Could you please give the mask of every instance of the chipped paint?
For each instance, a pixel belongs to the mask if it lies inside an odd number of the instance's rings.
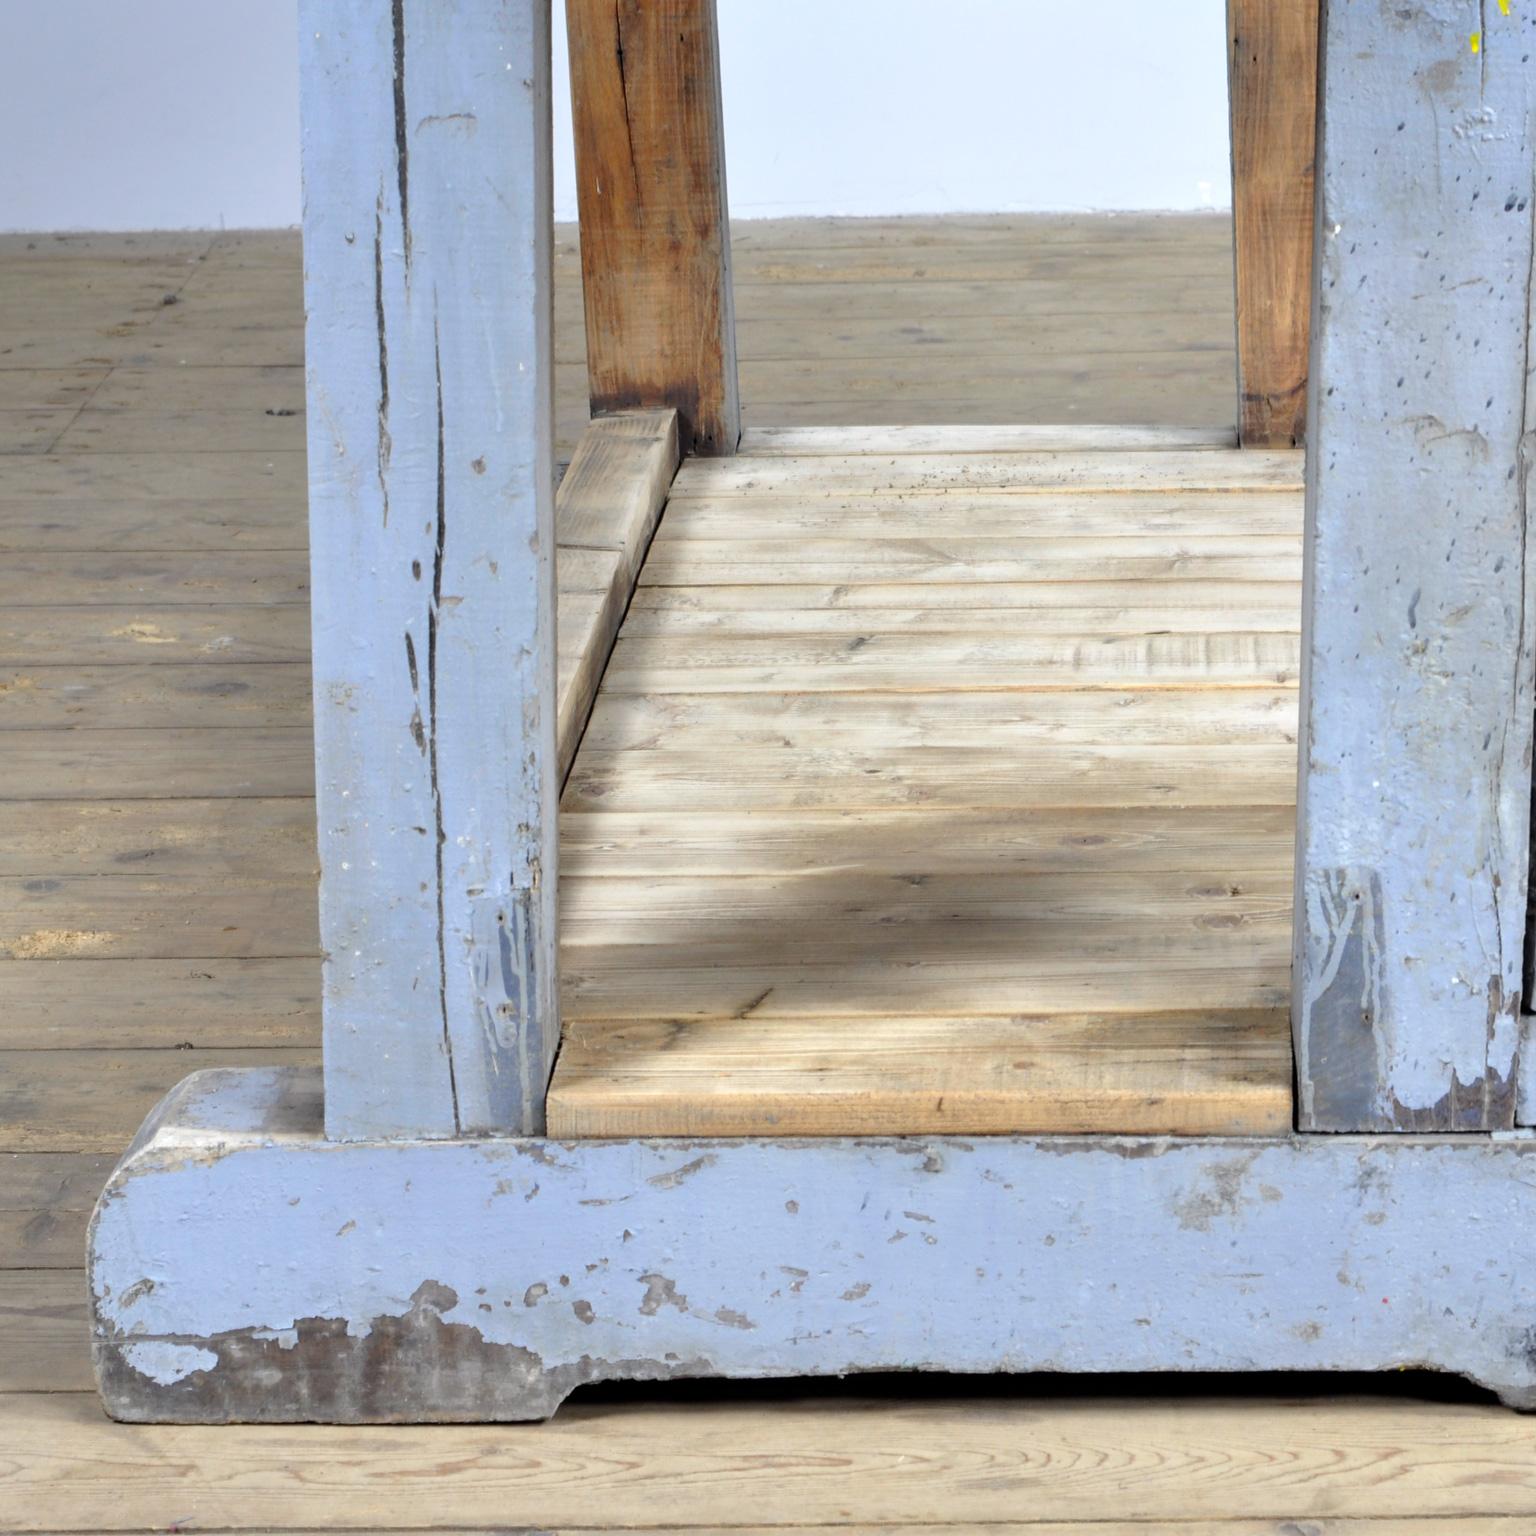
[[[163,1340],[130,1340],[121,1346],[121,1358],[130,1369],[161,1387],[169,1387],[186,1380],[195,1374],[213,1369],[220,1361],[215,1351],[198,1346]]]
[[[544,1093],[558,1040],[555,985],[556,806],[552,362],[548,317],[529,297],[549,290],[549,204],[524,192],[548,164],[549,8],[470,0],[440,9],[416,0],[303,0],[300,42],[304,141],[309,501],[324,1024],[328,1123],[335,1138],[542,1132]]]
[[[95,1354],[110,1411],[133,1419],[459,1419],[543,1417],[579,1382],[704,1374],[762,1377],[921,1368],[957,1371],[1371,1369],[1421,1363],[1468,1374],[1524,1405],[1536,1404],[1536,1368],[1526,1347],[1536,1316],[1536,1139],[1410,1136],[1200,1140],[1084,1137],[892,1140],[333,1143],[321,1136],[313,1070],[201,1072],[175,1093],[108,1186],[93,1222],[91,1277]],[[148,1343],[206,1350],[216,1358],[166,1383],[133,1367],[130,1351]],[[494,1188],[526,1166],[537,1148],[540,1199],[494,1201]],[[145,1254],[155,1255],[153,1288],[128,1297],[145,1277]],[[801,1190],[798,1213],[786,1210],[785,1189]]]
[[[1536,585],[1528,568],[1531,314],[1536,73],[1517,62],[1536,50],[1536,18],[1464,0],[1437,6],[1326,5],[1318,185],[1322,211],[1313,348],[1316,376],[1308,428],[1303,694],[1293,1010],[1301,1130],[1500,1130],[1513,1124],[1529,841]],[[1453,12],[1473,26],[1473,59]]]

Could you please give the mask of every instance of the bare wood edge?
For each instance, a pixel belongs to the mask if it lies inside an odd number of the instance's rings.
[[[740,1136],[1101,1134],[1284,1136],[1292,1125],[1291,1054],[1288,1011],[1282,1006],[1172,1012],[987,1015],[827,1015],[744,1020],[714,1017],[628,1018],[566,1017],[559,1063],[547,1096],[547,1134],[552,1138]],[[1011,1073],[991,1070],[1004,1061],[1014,1063]]]
[[[1235,428],[1077,424],[966,424],[955,425],[771,426],[744,429],[739,447],[740,454],[767,457],[791,457],[929,453],[958,454],[995,454],[1013,452],[1178,451],[1231,450],[1240,446]]]
[[[562,786],[572,766],[595,701],[596,694],[681,459],[677,410],[669,409],[615,414],[594,419],[584,432],[556,494],[557,619],[569,614],[574,622],[560,625],[557,721],[558,762]],[[565,558],[580,552],[612,555],[604,586],[594,591],[591,560],[578,562]]]

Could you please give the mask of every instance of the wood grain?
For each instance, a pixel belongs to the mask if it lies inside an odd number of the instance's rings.
[[[321,1059],[318,1047],[282,1048],[267,1044],[253,1050],[217,1047],[182,1049],[183,1043],[155,1049],[0,1050],[0,1124],[6,1127],[7,1146],[16,1151],[43,1153],[83,1152],[120,1154],[159,1099],[180,1079],[201,1068],[262,1066],[286,1062],[296,1065],[314,1065]]]
[[[733,454],[740,432],[715,0],[566,0],[589,378],[593,413],[641,407],[676,407],[685,449],[704,454]]]
[[[999,450],[1075,451],[1090,443],[1103,447],[1109,442],[1123,448],[1178,450],[1229,448],[1236,445],[1235,434],[1220,428],[1055,427],[1021,424],[947,426],[912,425],[882,429],[834,427],[759,427],[744,431],[740,450],[755,456],[789,456],[942,452],[948,454],[972,452],[995,453]]]
[[[559,1135],[992,1133],[1016,1130],[1263,1134],[1291,1122],[1290,1051],[1284,1010],[1289,953],[1299,611],[1297,455],[1248,453],[1136,433],[963,437],[841,433],[681,469],[564,795],[562,906],[564,1041],[549,1100],[550,1126]]]
[[[0,1155],[0,1269],[62,1269],[78,1273],[85,1250],[85,1230],[90,1211],[116,1159],[116,1154],[84,1154],[77,1152],[42,1154],[9,1152]],[[79,1369],[80,1341],[78,1333],[67,1342],[71,1361],[61,1358],[54,1362],[55,1370]],[[8,1322],[0,1322],[0,1333],[8,1334],[7,1344],[15,1337]],[[0,1357],[8,1351],[0,1344]]]
[[[569,771],[604,670],[667,496],[680,458],[677,412],[670,410],[625,413],[594,420],[584,432],[558,491],[556,500],[558,661],[558,752],[562,776]]]
[[[1034,1131],[1278,1135],[1291,1124],[1290,1058],[1285,1011],[1247,1013],[979,1018],[905,1017],[778,1019],[754,1027],[735,1020],[581,1020],[569,1026],[564,1049],[575,1058],[559,1078],[562,1120],[572,1133],[599,1136],[646,1134],[659,1115],[687,1122],[689,1135],[758,1135],[765,1127],[763,1100],[793,1103],[793,1134],[884,1134],[896,1119],[960,1135],[1009,1135],[1025,1117]],[[682,1108],[670,1107],[682,1087]]]
[[[888,454],[849,453],[692,460],[677,474],[673,497],[746,495],[754,499],[781,494],[821,495],[844,490],[889,497],[900,492],[987,491],[1042,495],[1109,494],[1136,491],[1221,494],[1243,491],[1301,492],[1304,456],[1294,451],[1257,452],[1240,456],[1206,450],[1139,451],[1121,448],[1117,434],[1112,434],[1101,449],[1089,451],[1013,451]]]
[[[3,961],[6,1009],[0,1012],[0,1048],[57,1051],[66,1067],[75,1051],[105,1048],[154,1051],[248,1049],[255,1051],[319,1045],[319,970],[315,956],[158,960],[135,957],[103,961],[71,952],[70,928],[53,954],[33,962]],[[39,1129],[25,1100],[11,1103],[16,1118],[0,1121],[0,1147],[10,1149]],[[165,1088],[192,1069],[192,1057],[166,1064]],[[111,1006],[102,1007],[103,988],[112,989]],[[111,1144],[115,1154],[127,1147],[125,1140]]]
[[[1009,1395],[894,1402],[843,1391],[788,1395],[567,1405],[549,1425],[398,1428],[366,1432],[309,1425],[240,1431],[219,1428],[111,1425],[86,1395],[0,1396],[0,1437],[9,1449],[0,1478],[10,1523],[21,1530],[57,1529],[66,1510],[74,1530],[131,1531],[164,1526],[168,1509],[206,1529],[300,1529],[308,1523],[362,1531],[441,1526],[446,1507],[458,1529],[503,1529],[509,1507],[529,1529],[656,1528],[657,1499],[665,1498],[668,1529],[711,1530],[743,1518],[759,1528],[926,1524],[945,1529],[1015,1524],[1026,1493],[1033,1532],[1050,1532],[1050,1522],[1094,1521],[1093,1536],[1106,1536],[1131,1506],[1136,1536],[1164,1529],[1207,1533],[1204,1522],[1235,1519],[1268,1536],[1293,1536],[1311,1521],[1327,1536],[1353,1518],[1351,1536],[1476,1515],[1536,1519],[1536,1466],[1525,1421],[1497,1408],[1451,1401],[1412,1413],[1387,1397],[1261,1402],[1218,1395],[1143,1399]]]
[[[1283,447],[1299,443],[1305,433],[1312,295],[1319,18],[1319,0],[1227,0],[1234,219],[1240,437],[1245,447]]]
[[[89,1334],[84,1276],[76,1268],[68,1271],[0,1269],[0,1386],[0,1394],[90,1391],[94,1386],[88,1351],[81,1347]]]

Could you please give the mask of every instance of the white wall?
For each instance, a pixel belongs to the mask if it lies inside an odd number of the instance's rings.
[[[282,226],[299,218],[296,32],[294,0],[0,0],[0,228],[54,230]]]
[[[1050,0],[720,0],[731,210],[737,215],[1229,207],[1223,0],[1099,0],[1094,6]],[[279,227],[299,220],[295,0],[0,0],[0,230]],[[575,203],[561,2],[556,0],[556,216],[573,218]]]
[[[733,213],[748,217],[792,214],[1230,207],[1224,0],[771,0],[720,0],[728,175]]]

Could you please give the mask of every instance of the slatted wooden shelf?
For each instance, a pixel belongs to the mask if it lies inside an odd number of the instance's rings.
[[[1300,455],[1236,450],[1217,433],[1069,430],[828,429],[751,434],[734,460],[688,460],[678,474],[569,779],[563,804],[561,922],[565,1033],[548,1104],[553,1135],[1091,1132],[1274,1133],[1292,1120],[1287,1012],[1299,637]]]

